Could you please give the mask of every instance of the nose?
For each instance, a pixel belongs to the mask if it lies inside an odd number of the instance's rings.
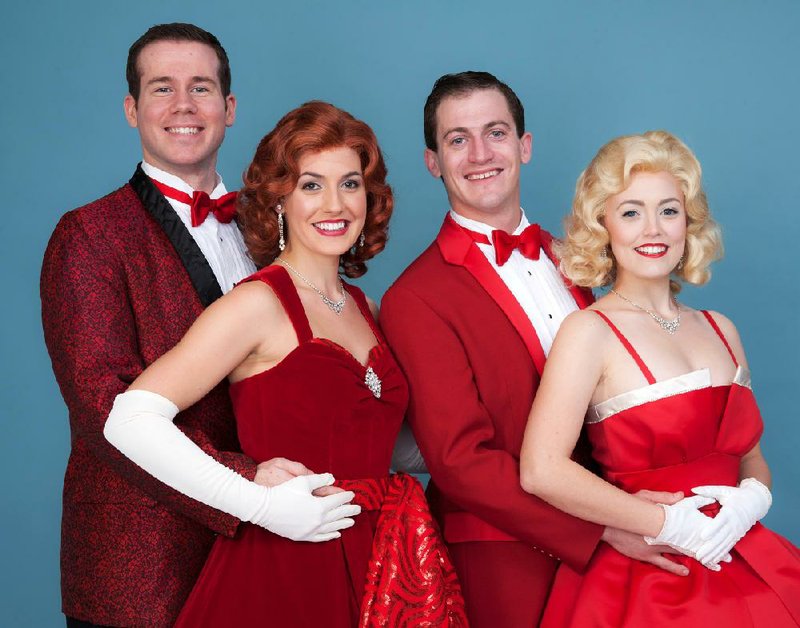
[[[196,104],[191,94],[184,90],[176,90],[173,102],[173,108],[176,113],[192,113],[196,112],[197,108]]]
[[[338,186],[332,186],[327,189],[324,200],[325,200],[324,210],[329,213],[336,214],[341,213],[344,205],[343,192]]]
[[[661,231],[660,222],[659,217],[656,212],[646,212],[645,216],[644,235],[651,236],[656,235],[660,235]]]
[[[469,160],[473,163],[484,163],[491,160],[493,154],[490,146],[484,138],[476,138],[469,144]]]

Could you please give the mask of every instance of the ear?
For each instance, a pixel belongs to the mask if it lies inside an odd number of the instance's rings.
[[[132,95],[128,94],[124,97],[123,105],[126,119],[129,125],[134,128],[137,128],[138,124],[136,102]]]
[[[424,160],[427,168],[431,175],[436,178],[440,178],[442,176],[438,161],[438,154],[430,149],[426,148],[424,152]]]
[[[521,151],[521,163],[527,163],[530,161],[532,154],[532,134],[526,131],[520,139]]]
[[[226,110],[225,123],[227,127],[231,127],[234,123],[235,119],[236,105],[236,99],[233,94],[229,94],[225,100]]]

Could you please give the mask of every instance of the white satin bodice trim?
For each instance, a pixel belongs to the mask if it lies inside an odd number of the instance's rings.
[[[648,403],[687,392],[711,387],[711,375],[707,367],[616,395],[609,399],[589,407],[585,421],[588,424],[600,422],[620,412]],[[748,369],[739,366],[731,383],[750,388],[751,384],[750,373]]]

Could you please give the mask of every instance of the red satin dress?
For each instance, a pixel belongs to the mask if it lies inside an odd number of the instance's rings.
[[[299,345],[275,367],[230,385],[242,451],[257,461],[280,457],[299,461],[316,472],[332,472],[340,486],[356,492],[356,500],[364,510],[339,539],[322,543],[296,542],[276,535],[252,524],[242,524],[234,538],[218,537],[197,582],[178,619],[176,626],[242,627],[251,626],[348,628],[358,625],[382,625],[377,619],[412,612],[433,626],[460,625],[449,620],[464,607],[455,577],[417,481],[402,474],[388,476],[393,447],[408,401],[407,384],[372,317],[362,291],[346,284],[349,296],[367,320],[377,340],[364,366],[342,347],[329,340],[314,337],[291,279],[284,268],[270,265],[244,281],[260,280],[269,285],[280,299],[296,331]],[[368,367],[380,380],[379,397],[365,382]],[[413,600],[402,600],[403,591],[419,591],[419,585],[428,586],[427,592]]]
[[[772,628],[800,625],[800,551],[787,540],[758,523],[734,546],[731,563],[723,563],[721,572],[712,572],[687,556],[673,558],[690,569],[688,577],[674,576],[656,567],[622,556],[607,544],[601,544],[582,575],[561,564],[544,615],[542,627],[645,627],[675,626],[691,628],[766,626]],[[595,457],[606,480],[631,494],[641,489],[690,493],[693,487],[704,485],[737,485],[741,457],[757,444],[764,428],[749,382],[749,375],[740,365],[731,385],[712,386],[707,368],[657,383],[631,344],[603,314],[598,312],[621,340],[650,384],[590,407],[586,427]],[[736,360],[718,326],[707,312],[703,312],[731,355]],[[713,504],[707,514],[714,516],[720,506]]]

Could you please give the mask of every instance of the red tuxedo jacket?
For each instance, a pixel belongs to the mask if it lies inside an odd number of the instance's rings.
[[[519,476],[519,455],[526,422],[546,359],[533,327],[526,314],[469,235],[448,216],[435,242],[406,270],[387,292],[381,306],[381,323],[386,336],[409,381],[411,401],[408,418],[431,475],[428,495],[448,543],[475,541],[519,541],[542,550],[581,570],[592,554],[603,528],[568,515],[521,490]],[[579,307],[586,307],[593,297],[587,291],[571,289]],[[542,232],[544,250],[550,254],[551,235]]]
[[[46,249],[41,279],[42,314],[45,339],[59,386],[70,413],[71,449],[64,482],[61,556],[63,613],[102,625],[171,626],[204,563],[215,533],[234,535],[238,520],[192,500],[163,485],[125,458],[105,440],[102,430],[115,396],[124,391],[143,369],[176,344],[205,307],[222,293],[206,260],[176,213],[139,167],[128,184],[105,197],[63,216]],[[255,474],[255,463],[238,452],[239,448],[226,383],[222,383],[196,404],[178,415],[175,423],[209,454],[251,480]]]

